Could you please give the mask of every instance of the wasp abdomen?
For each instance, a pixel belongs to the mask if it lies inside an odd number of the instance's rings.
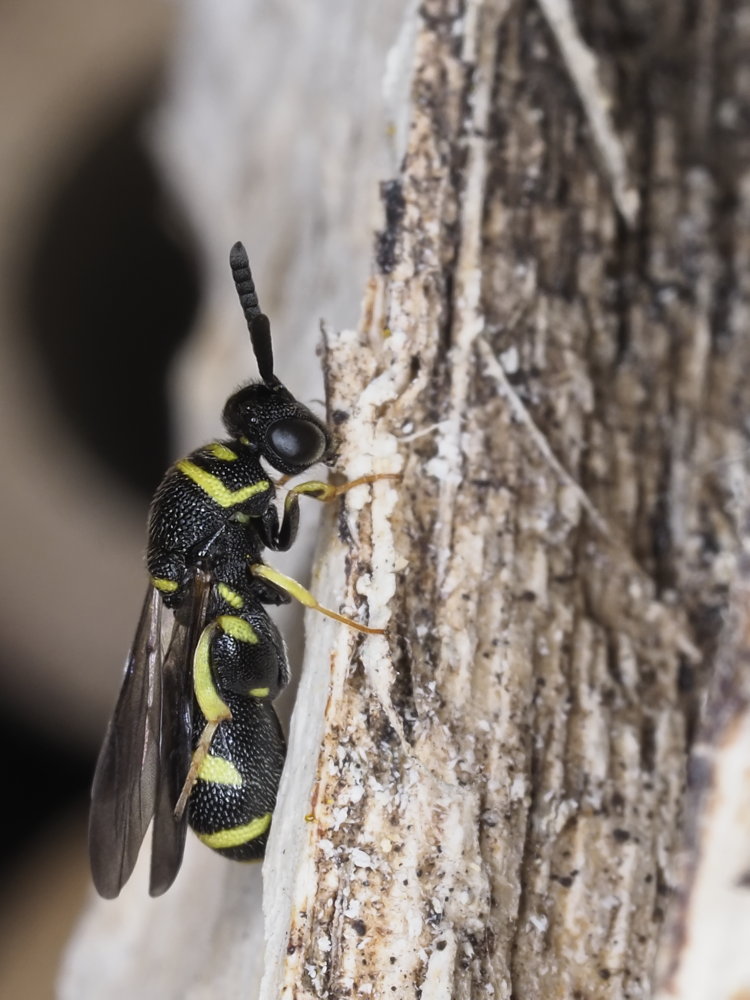
[[[237,860],[261,859],[264,853],[286,751],[284,736],[277,716],[270,702],[236,695],[229,695],[226,699],[233,717],[221,723],[214,734],[209,753],[203,761],[189,799],[189,823],[199,838],[209,847],[230,858]],[[200,709],[196,708],[195,734],[200,732],[202,717]]]
[[[213,674],[217,672],[216,665],[220,663],[221,689],[246,696],[274,700],[288,681],[288,666],[284,644],[278,631],[266,614],[251,616],[247,615],[221,615],[205,630],[210,632],[207,651]]]
[[[217,710],[213,706],[227,704],[227,695],[234,694],[247,698],[273,700],[288,683],[289,669],[285,645],[277,628],[261,604],[241,590],[233,590],[224,583],[217,588],[220,595],[215,615],[200,635],[195,652],[193,666],[193,683],[196,699],[205,718],[213,722],[227,713],[223,707]]]

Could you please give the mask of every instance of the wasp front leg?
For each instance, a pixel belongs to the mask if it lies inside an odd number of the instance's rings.
[[[322,502],[328,502],[358,486],[369,484],[385,479],[396,480],[401,477],[395,473],[374,473],[365,475],[339,485],[334,485],[320,481],[311,480],[299,484],[291,488],[289,496],[305,495]]]
[[[274,551],[287,551],[296,539],[299,523],[299,504],[297,495],[290,492],[286,495],[283,511],[283,515],[280,522],[277,508],[274,504],[270,505],[259,519],[255,528],[264,547],[268,548]]]
[[[311,480],[298,484],[290,489],[285,499],[282,519],[279,523],[278,511],[273,505],[266,510],[261,519],[261,536],[266,547],[276,551],[287,551],[296,538],[299,522],[299,496],[307,496],[322,502],[328,502],[356,487],[385,479],[399,479],[398,474],[388,473],[367,474],[351,481],[338,485],[334,485],[321,481]]]

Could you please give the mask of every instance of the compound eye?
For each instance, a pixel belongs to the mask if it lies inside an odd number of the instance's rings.
[[[320,460],[326,452],[327,441],[323,432],[316,424],[302,418],[290,417],[275,422],[268,430],[268,440],[271,447],[278,457],[286,463],[303,466],[309,466]]]

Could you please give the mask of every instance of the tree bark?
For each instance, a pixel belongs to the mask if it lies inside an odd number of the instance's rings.
[[[410,87],[393,127],[404,154],[398,170],[382,187],[383,219],[359,332],[327,330],[325,359],[330,420],[339,434],[341,475],[398,471],[401,479],[353,492],[325,519],[313,589],[320,599],[387,630],[382,638],[310,619],[306,657],[265,871],[266,959],[260,997],[615,998],[652,996],[663,926],[662,995],[728,997],[750,987],[750,964],[740,943],[747,935],[747,812],[730,808],[717,834],[715,802],[731,805],[732,774],[746,803],[747,685],[746,569],[739,573],[747,523],[748,301],[748,76],[741,70],[750,40],[750,6],[745,2],[589,4],[427,0],[407,20],[393,58]],[[722,895],[695,921],[699,890],[716,878],[734,880],[740,920],[720,926],[736,970],[701,995],[689,970],[707,926],[723,920]],[[714,751],[700,794],[685,798],[687,762],[698,735]],[[253,983],[238,935],[235,991]],[[704,868],[727,829],[726,871]],[[731,629],[722,639],[721,628],[733,586]],[[683,845],[686,800],[693,836]]]

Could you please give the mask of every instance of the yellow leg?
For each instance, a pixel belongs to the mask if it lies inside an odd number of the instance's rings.
[[[322,502],[327,502],[339,496],[360,485],[372,483],[380,480],[387,479],[398,480],[400,476],[394,473],[381,473],[364,475],[356,479],[337,486],[322,482],[313,480],[301,483],[291,488],[290,493],[309,496]]]
[[[366,626],[321,605],[309,591],[296,581],[273,568],[264,564],[252,564],[249,569],[255,575],[268,580],[306,606],[314,609],[325,615],[345,624],[354,629],[364,633],[380,635],[385,634],[385,630]]]
[[[198,776],[201,767],[209,751],[212,740],[221,719],[206,724],[193,754],[190,767],[174,810],[174,816],[177,821],[181,818],[187,805],[190,794]]]
[[[221,622],[220,618],[205,627],[198,641],[193,659],[193,689],[199,706],[207,722],[192,756],[190,767],[174,810],[175,819],[179,820],[184,813],[189,797],[209,750],[213,737],[220,722],[231,719],[232,715],[228,706],[223,700],[216,687],[211,669],[209,651],[212,639]]]

